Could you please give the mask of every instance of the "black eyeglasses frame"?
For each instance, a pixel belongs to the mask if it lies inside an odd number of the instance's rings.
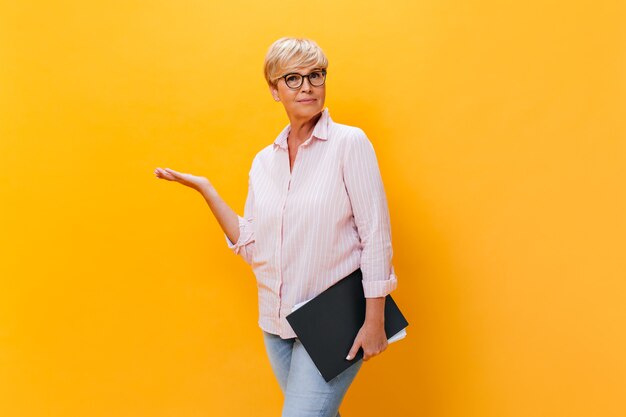
[[[280,77],[279,80],[284,79],[286,86],[291,89],[295,90],[300,88],[304,82],[304,78],[307,78],[310,85],[314,87],[319,87],[325,84],[327,72],[325,68],[320,70],[314,70],[310,73],[306,75],[294,72],[290,73]],[[287,82],[287,77],[292,75],[299,75],[301,78],[300,84],[295,87],[290,87]],[[318,85],[314,85],[309,78],[312,74],[318,72],[322,72],[322,78],[323,82]]]

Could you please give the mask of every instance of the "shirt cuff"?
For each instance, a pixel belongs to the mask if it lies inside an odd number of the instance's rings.
[[[384,297],[391,292],[397,288],[398,284],[397,278],[392,267],[392,271],[388,280],[368,281],[362,280],[365,298],[371,298]]]
[[[239,228],[240,231],[239,238],[235,244],[230,240],[226,234],[224,235],[226,240],[227,245],[229,249],[233,250],[235,254],[238,254],[241,248],[242,247],[254,240],[254,234],[251,225],[251,221],[247,220],[240,216],[238,216]]]

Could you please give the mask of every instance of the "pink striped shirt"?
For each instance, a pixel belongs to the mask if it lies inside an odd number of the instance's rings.
[[[373,146],[363,131],[359,128],[333,122],[326,107],[314,128],[311,137],[300,145],[291,172],[287,144],[290,125],[285,127],[274,142],[256,154],[249,172],[248,192],[243,217],[238,216],[240,232],[239,240],[234,244],[226,237],[228,247],[241,256],[253,269],[257,282],[259,301],[259,325],[263,330],[287,338],[296,337],[286,318],[295,304],[312,298],[360,267],[365,298],[385,296],[398,287],[391,260],[392,254],[390,222],[386,197]]]

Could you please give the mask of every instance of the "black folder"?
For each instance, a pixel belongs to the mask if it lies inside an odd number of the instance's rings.
[[[285,317],[323,377],[328,382],[363,357],[362,347],[351,361],[346,358],[360,329],[364,323],[366,310],[366,303],[362,282],[362,272],[359,268],[327,289]],[[408,323],[391,296],[387,293],[385,301],[384,323],[386,335],[388,339],[406,327]]]

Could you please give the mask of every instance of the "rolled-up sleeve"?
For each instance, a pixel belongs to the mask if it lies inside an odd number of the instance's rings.
[[[372,298],[385,296],[397,288],[398,283],[391,261],[392,257],[391,230],[389,213],[386,196],[374,148],[371,142],[362,130],[357,128],[347,147],[343,173],[347,192],[349,196],[355,222],[361,242],[362,249],[361,260],[362,281],[365,297]]]
[[[248,192],[244,209],[244,216],[242,217],[238,215],[239,227],[240,232],[238,240],[235,243],[231,242],[227,235],[225,233],[225,238],[228,246],[235,254],[239,254],[248,264],[252,265],[254,256],[255,246],[254,221],[253,212],[254,198],[254,194],[251,181],[249,179]]]

